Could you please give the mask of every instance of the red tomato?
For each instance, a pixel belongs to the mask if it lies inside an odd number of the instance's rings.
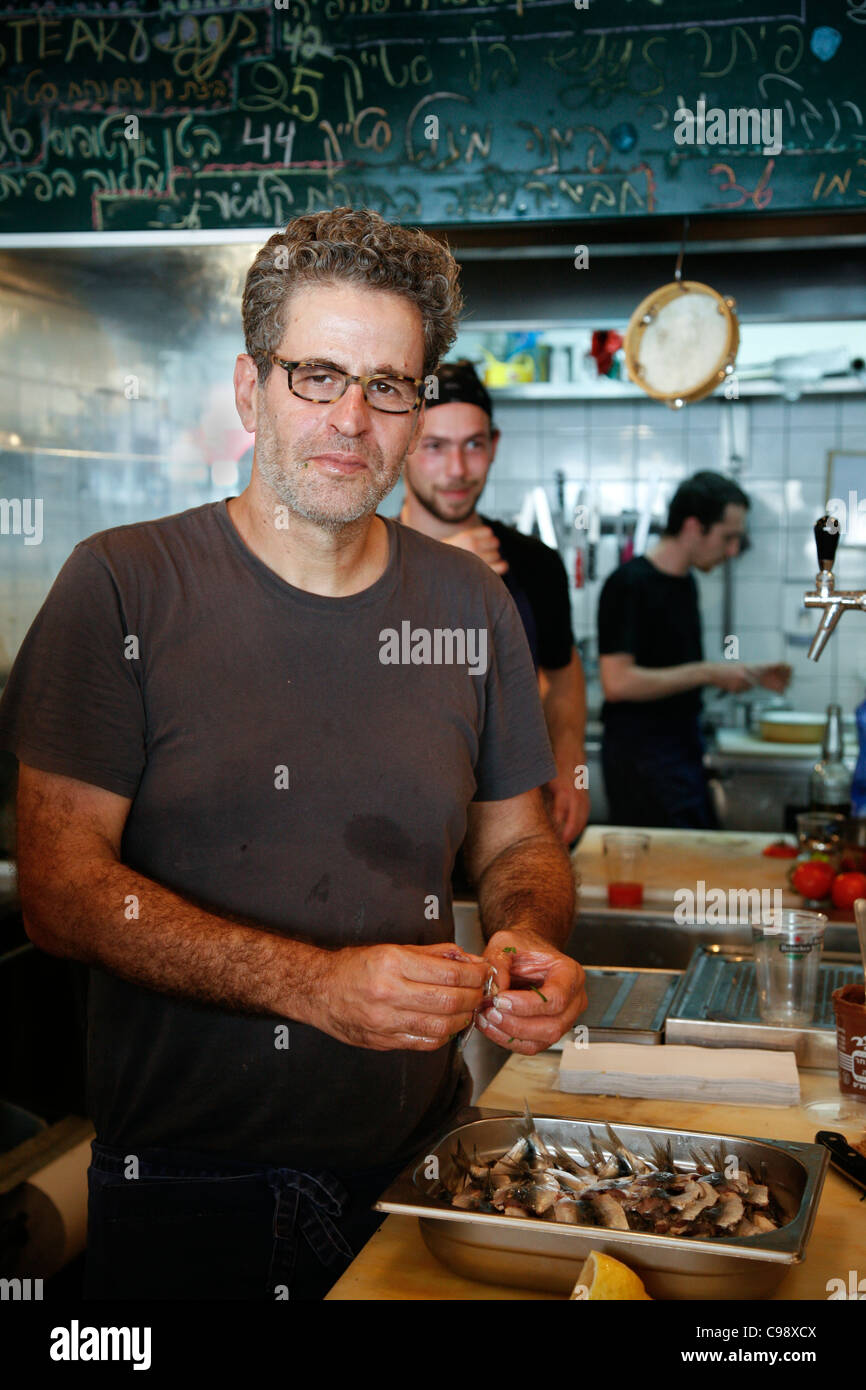
[[[762,852],[763,856],[786,859],[792,859],[797,857],[798,851],[796,847],[781,840],[767,845]]]
[[[857,898],[866,898],[866,875],[858,872],[850,872],[837,875],[832,886],[832,901],[835,908],[850,909]]]
[[[831,864],[818,860],[809,860],[799,864],[792,874],[791,881],[793,889],[807,898],[820,901],[829,896],[835,875]]]

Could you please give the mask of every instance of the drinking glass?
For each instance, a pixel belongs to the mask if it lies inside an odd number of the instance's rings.
[[[623,832],[611,832],[603,836],[603,850],[608,889],[608,904],[613,907],[639,907],[643,900],[643,881],[646,857],[649,850],[650,838],[646,835]]]

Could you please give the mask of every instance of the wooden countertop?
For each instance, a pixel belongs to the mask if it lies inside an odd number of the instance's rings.
[[[512,1056],[480,1098],[481,1106],[521,1112],[525,1097],[535,1113],[625,1123],[644,1123],[687,1129],[813,1142],[817,1129],[845,1127],[818,1119],[804,1108],[810,1101],[839,1099],[836,1073],[801,1071],[802,1100],[799,1107],[770,1108],[570,1095],[554,1090],[560,1054],[552,1051],[532,1058]],[[416,1218],[390,1215],[328,1295],[331,1300],[411,1301],[552,1299],[555,1295],[474,1282],[452,1273],[426,1249]],[[847,1281],[849,1270],[866,1271],[866,1205],[859,1190],[831,1168],[827,1174],[805,1261],[789,1270],[773,1297],[778,1300],[825,1300],[827,1280],[839,1277]],[[866,1130],[866,1105],[862,1125]]]
[[[587,911],[600,907],[610,912],[671,915],[680,900],[674,895],[685,888],[697,895],[699,881],[703,881],[705,894],[720,888],[726,895],[732,890],[780,890],[783,908],[802,908],[804,899],[787,883],[793,860],[764,856],[763,848],[782,837],[778,834],[742,831],[671,830],[637,827],[630,832],[649,836],[650,846],[643,869],[644,901],[639,909],[609,909],[607,905],[607,883],[603,852],[603,836],[608,832],[629,831],[628,827],[589,825],[572,853],[572,862],[580,880],[579,907]],[[832,923],[854,923],[853,910],[837,910],[827,903],[821,909]]]
[[[642,867],[645,906],[673,912],[676,890],[689,889],[695,894],[697,882],[703,881],[706,892],[720,887],[726,894],[731,889],[781,890],[783,907],[797,907],[803,900],[790,887],[786,880],[792,861],[763,856],[763,849],[780,836],[756,832],[648,829],[635,829],[632,833],[647,835],[651,844]],[[621,830],[628,833],[628,827],[588,826],[572,856],[581,880],[580,898],[588,906],[595,897],[606,904],[607,883],[603,851],[603,835]]]

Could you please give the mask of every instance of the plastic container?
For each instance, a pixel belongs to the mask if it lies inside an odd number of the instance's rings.
[[[832,996],[837,1032],[837,1049],[839,1068],[839,1083],[841,1094],[864,1103],[864,1118],[866,1118],[866,987],[861,984],[849,984],[834,991]]]
[[[820,913],[783,909],[752,925],[752,931],[756,968],[759,1013],[763,1022],[783,1026],[807,1026],[814,1017],[817,994],[818,973],[827,917]]]

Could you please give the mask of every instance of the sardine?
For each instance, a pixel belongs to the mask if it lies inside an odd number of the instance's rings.
[[[699,1190],[689,1205],[680,1209],[679,1220],[686,1222],[693,1221],[706,1208],[715,1205],[717,1200],[716,1194],[711,1186],[701,1181],[697,1185]]]
[[[721,1202],[721,1210],[715,1219],[717,1224],[724,1229],[729,1229],[736,1225],[743,1217],[745,1209],[743,1201],[738,1194],[732,1192],[724,1195]]]
[[[600,1219],[600,1224],[610,1229],[628,1230],[629,1228],[625,1212],[620,1202],[610,1192],[592,1192],[587,1194]]]

